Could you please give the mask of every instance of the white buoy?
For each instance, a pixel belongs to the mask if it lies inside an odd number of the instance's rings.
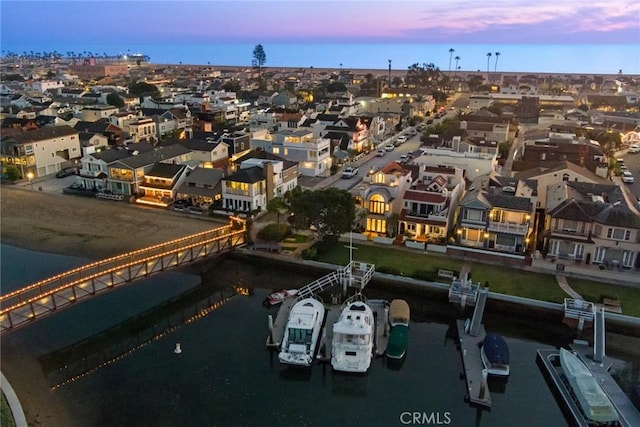
[[[181,349],[181,345],[180,343],[176,343],[176,347],[175,347],[174,352],[175,354],[179,354],[183,351]]]

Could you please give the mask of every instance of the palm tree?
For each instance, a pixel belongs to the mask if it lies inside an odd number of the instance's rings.
[[[457,72],[460,68],[458,65],[459,61],[461,58],[458,56],[457,56],[454,58],[455,62],[455,66],[456,74]]]
[[[449,66],[448,70],[449,76],[450,79],[451,69],[452,56],[455,51],[453,48],[451,48],[447,51],[450,53]]]
[[[491,51],[490,53],[489,51],[486,56],[487,56],[487,81],[489,81],[490,68],[490,59],[492,55]]]
[[[496,73],[497,67],[498,59],[501,54],[500,52],[495,52],[495,58],[494,73]]]

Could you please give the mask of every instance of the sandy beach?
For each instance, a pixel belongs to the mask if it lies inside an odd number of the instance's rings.
[[[195,218],[176,212],[130,205],[126,203],[75,196],[34,191],[3,185],[0,189],[0,237],[3,244],[44,252],[78,256],[94,259],[99,259],[138,249],[210,229],[216,227],[219,223],[200,218]]]
[[[134,206],[121,202],[106,201],[97,199],[27,190],[19,187],[0,186],[0,234],[2,243],[36,251],[77,256],[93,259],[100,259],[214,228],[221,223],[198,218],[194,218],[175,212]],[[27,354],[20,341],[9,335],[2,343],[2,358],[0,367],[15,390],[21,402],[29,425],[50,426],[71,426],[75,424],[68,408],[49,387],[40,367],[33,355]]]

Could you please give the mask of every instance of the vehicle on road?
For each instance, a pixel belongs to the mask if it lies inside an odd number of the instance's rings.
[[[401,144],[405,143],[407,141],[407,137],[404,135],[402,135],[397,138],[397,142]]]
[[[378,157],[382,157],[386,154],[386,150],[382,149],[378,149],[380,150],[377,150],[376,155]]]
[[[622,181],[625,183],[630,184],[634,183],[634,178],[633,174],[629,171],[627,170],[622,173]]]
[[[351,178],[358,174],[359,170],[357,169],[359,168],[351,167],[350,166],[345,168],[342,174],[342,178]]]
[[[407,163],[411,158],[411,156],[407,154],[402,154],[398,161],[398,162],[402,164]]]
[[[57,172],[55,175],[56,178],[62,178],[73,175],[77,175],[77,173],[78,169],[74,167],[67,167],[69,168],[64,168]]]
[[[640,153],[640,144],[633,144],[629,147],[628,152],[628,153],[633,154]]]
[[[388,144],[386,145],[385,146],[385,150],[388,152],[393,151],[395,148],[394,144]]]

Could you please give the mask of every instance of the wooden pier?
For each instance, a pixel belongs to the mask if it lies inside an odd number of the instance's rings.
[[[486,334],[482,323],[482,319],[487,296],[488,296],[488,288],[478,291],[477,299],[472,319],[462,320],[457,320],[457,329],[458,333],[460,350],[467,390],[467,397],[470,403],[484,407],[491,408],[491,399],[487,381],[487,372],[482,362],[480,346],[484,339]]]

